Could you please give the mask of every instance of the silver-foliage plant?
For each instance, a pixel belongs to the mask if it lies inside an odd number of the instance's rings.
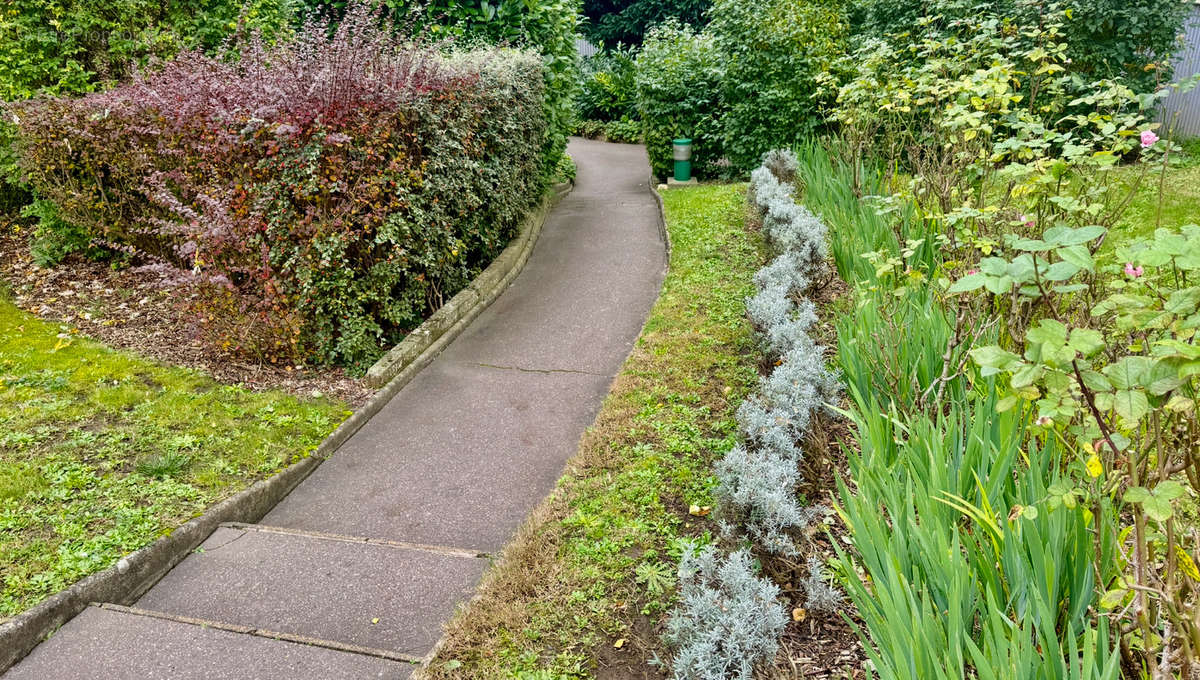
[[[778,358],[774,371],[760,381],[759,390],[741,405],[736,416],[745,443],[734,447],[716,465],[717,493],[722,530],[728,534],[740,532],[770,554],[798,555],[794,534],[813,524],[823,513],[821,508],[803,506],[798,490],[802,440],[810,426],[813,413],[837,402],[840,389],[839,377],[825,366],[824,349],[808,333],[817,321],[815,305],[804,296],[825,264],[827,231],[823,222],[794,201],[792,186],[799,163],[788,150],[768,153],[762,166],[752,173],[748,199],[761,218],[768,241],[781,253],[754,276],[757,293],[747,301],[747,314],[761,335],[770,358]],[[750,553],[744,549],[721,559],[713,546],[686,552],[680,566],[679,602],[671,614],[665,640],[677,649],[673,665],[675,680],[751,680],[755,665],[773,658],[786,621],[777,586],[753,573]],[[804,586],[808,609],[834,611],[842,595],[827,582],[820,562],[812,559]]]
[[[758,392],[743,403],[736,416],[746,445],[734,448],[719,462],[717,496],[725,529],[739,528],[769,553],[794,555],[798,551],[789,534],[805,529],[818,513],[800,504],[798,466],[802,454],[799,444],[809,429],[813,414],[836,402],[841,386],[837,375],[826,367],[823,348],[808,333],[817,320],[815,305],[803,295],[826,260],[826,228],[821,221],[794,201],[791,188],[797,164],[794,155],[785,150],[769,153],[761,167],[752,173],[751,203],[763,217],[764,230],[781,254],[753,277],[758,293],[747,301],[747,314],[761,334],[770,356],[779,358],[773,371],[760,381]]]
[[[712,545],[699,550],[690,549],[684,553],[679,570],[679,603],[668,620],[665,640],[677,649],[674,662],[674,679],[679,680],[751,680],[755,665],[773,659],[787,620],[784,609],[778,601],[779,588],[755,572],[749,551],[741,550],[723,558]]]
[[[793,540],[787,532],[794,527],[807,526],[821,514],[820,509],[801,506],[795,491],[800,475],[795,461],[764,448],[747,448],[740,445],[734,447],[717,465],[716,474],[722,489],[721,497],[723,521],[727,526],[731,521],[743,528],[751,539],[772,553],[792,556],[798,553]],[[730,531],[732,527],[724,526],[725,531]]]

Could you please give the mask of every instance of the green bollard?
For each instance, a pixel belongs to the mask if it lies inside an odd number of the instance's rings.
[[[679,182],[687,182],[691,180],[691,171],[692,139],[673,139],[674,179]]]

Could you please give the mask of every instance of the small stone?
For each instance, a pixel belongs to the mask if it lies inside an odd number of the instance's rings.
[[[123,558],[118,561],[116,567],[118,574],[124,574],[128,572],[131,566],[127,558]]]

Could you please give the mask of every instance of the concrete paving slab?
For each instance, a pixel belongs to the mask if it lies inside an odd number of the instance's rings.
[[[546,373],[457,364],[438,360],[424,370],[338,453],[317,470],[260,522],[265,525],[497,552],[538,502],[552,489],[584,430],[591,424],[612,380],[608,377],[569,373]]]
[[[4,680],[362,680],[371,679],[404,680],[411,676],[413,665],[333,650],[90,607],[76,617],[3,676]]]
[[[427,654],[440,636],[442,623],[450,617],[457,603],[469,597],[488,564],[488,560],[387,546],[252,530],[221,528],[137,602],[137,608],[297,635],[421,657]]]

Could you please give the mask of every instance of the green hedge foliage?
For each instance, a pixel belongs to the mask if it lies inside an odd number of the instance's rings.
[[[712,9],[709,31],[726,64],[721,89],[724,108],[720,119],[725,152],[735,168],[745,173],[753,170],[770,149],[792,146],[805,140],[822,124],[821,110],[832,101],[833,92],[820,82],[833,69],[846,48],[849,27],[838,2],[799,2],[795,0],[717,0]]]
[[[668,21],[650,32],[636,61],[636,74],[638,109],[644,128],[644,138],[654,173],[664,177],[672,171],[672,140],[681,137],[691,138],[693,142],[693,169],[698,176],[712,176],[718,172],[717,163],[723,155],[718,118],[720,103],[720,86],[725,73],[722,59],[712,38],[678,22]]]
[[[1165,57],[1175,52],[1190,3],[1174,0],[1067,0],[1063,2],[1037,3],[1015,0],[980,3],[972,0],[854,0],[852,5],[856,23],[863,32],[877,36],[906,35],[921,23],[923,16],[938,17],[934,23],[951,34],[957,21],[989,14],[1008,18],[1014,32],[1039,26],[1045,17],[1061,10],[1071,15],[1063,34],[1067,56],[1072,59],[1074,69],[1090,80],[1121,77],[1139,92],[1151,91],[1157,81],[1164,80],[1164,73],[1155,67],[1147,68],[1150,63],[1167,64]]]

